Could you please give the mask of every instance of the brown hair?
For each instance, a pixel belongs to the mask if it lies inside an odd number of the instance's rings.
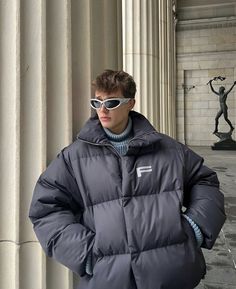
[[[104,70],[104,72],[97,76],[95,80],[92,83],[92,85],[95,90],[109,93],[109,94],[118,90],[121,90],[122,93],[125,98],[133,98],[135,97],[136,89],[136,85],[132,76],[127,73],[123,71]]]

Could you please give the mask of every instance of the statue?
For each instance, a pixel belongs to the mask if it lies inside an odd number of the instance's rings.
[[[220,76],[216,77],[215,77],[206,84],[210,84],[210,89],[211,87],[212,92],[219,96],[220,109],[217,113],[215,119],[215,129],[213,133],[214,134],[221,139],[221,141],[215,144],[212,148],[213,149],[226,149],[235,150],[236,148],[236,143],[232,138],[232,133],[234,129],[234,127],[231,122],[228,118],[228,107],[226,103],[226,102],[228,95],[236,84],[236,80],[231,87],[228,91],[225,91],[225,87],[223,86],[220,87],[218,92],[213,88],[212,81],[220,80],[222,81],[226,79],[225,77]],[[223,114],[225,121],[229,124],[230,128],[230,131],[226,133],[222,132],[218,132],[218,129],[219,119],[222,115]]]
[[[228,107],[226,104],[227,97],[229,93],[233,88],[236,84],[236,81],[235,81],[229,90],[225,92],[225,88],[226,87],[222,86],[219,88],[219,92],[215,91],[212,85],[212,81],[217,79],[224,80],[225,78],[218,76],[220,77],[215,77],[211,80],[209,81],[212,92],[219,96],[220,108],[215,118],[215,129],[213,133],[214,134],[218,132],[218,129],[219,119],[223,113],[225,121],[229,124],[231,132],[232,131],[234,130],[234,128],[232,124],[228,118]]]

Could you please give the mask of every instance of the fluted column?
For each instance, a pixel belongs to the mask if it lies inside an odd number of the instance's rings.
[[[166,54],[167,44],[167,2],[170,0],[160,0],[158,1],[159,5],[159,34],[160,40],[159,51],[160,65],[159,63],[160,80],[160,84],[159,88],[160,94],[160,129],[162,132],[166,132],[168,125],[168,96],[167,83],[168,77],[167,72],[168,74],[168,66]]]
[[[0,1],[0,69],[1,73],[0,84],[0,91],[1,95],[0,102],[0,131],[1,135],[0,140],[0,163],[1,167],[0,190],[0,202],[1,206],[0,213],[0,258],[1,262],[0,269],[0,288],[7,288],[12,289],[19,288],[19,254],[18,250],[19,238],[19,201],[18,197],[20,182],[19,183],[20,153],[20,86],[19,70],[20,68],[20,56],[18,52],[20,44],[20,33],[19,35],[20,18],[19,11],[20,1]],[[11,150],[7,149],[11,146]],[[11,265],[16,264],[16,266]]]
[[[175,136],[175,80],[175,60],[174,39],[175,37],[174,20],[172,8],[172,0],[149,0],[123,0],[122,4],[123,18],[123,61],[124,69],[133,75],[136,82],[138,91],[137,96],[137,103],[135,109],[147,116],[157,129],[172,136]]]
[[[171,136],[175,138],[176,136],[176,59],[175,40],[176,36],[175,31],[176,31],[175,26],[175,0],[168,0],[167,3],[167,54],[166,56],[168,60],[168,74],[167,81],[168,109],[168,115],[169,115],[173,116],[169,119],[168,125],[166,129],[166,133]]]
[[[175,27],[173,11],[173,0],[159,0],[159,40],[159,74],[160,80],[159,84],[160,105],[160,130],[165,133],[173,137],[177,136],[176,135],[176,131],[175,102],[175,76],[176,74],[175,69],[176,65],[175,64],[176,60],[175,53]]]
[[[28,217],[29,206],[36,181],[41,173],[62,148],[69,144],[84,122],[90,115],[89,99],[91,95],[91,80],[105,68],[120,69],[122,64],[121,29],[121,0],[49,0],[0,0],[0,151],[0,169],[1,173],[0,184],[0,288],[15,289],[70,289],[75,288],[77,280],[68,269],[45,256],[37,240]]]
[[[123,69],[132,75],[137,84],[137,90],[135,110],[139,111],[149,118],[149,119],[157,128],[159,127],[158,116],[159,107],[157,91],[158,85],[158,9],[156,0],[123,0],[122,4],[123,30]]]
[[[90,108],[88,104],[88,101],[92,94],[91,85],[92,80],[105,69],[122,69],[122,47],[121,0],[72,0],[72,85],[73,107],[73,135],[75,135],[87,119],[90,114]]]

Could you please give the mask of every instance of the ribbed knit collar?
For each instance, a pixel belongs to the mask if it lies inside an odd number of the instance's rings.
[[[128,124],[125,130],[120,134],[116,134],[112,133],[109,129],[105,128],[104,129],[105,132],[109,140],[113,141],[114,142],[121,142],[129,138],[131,134],[132,126],[132,121],[131,117],[129,117]]]

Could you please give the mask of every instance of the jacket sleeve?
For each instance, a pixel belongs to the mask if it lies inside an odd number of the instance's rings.
[[[224,197],[219,188],[219,182],[216,173],[203,164],[204,160],[190,149],[184,145],[184,205],[187,209],[185,214],[191,218],[199,227],[204,236],[202,247],[209,249],[211,249],[226,219],[224,208]]]
[[[81,276],[85,275],[85,270],[86,258],[94,242],[94,233],[89,229],[79,223],[78,216],[81,215],[82,209],[81,204],[75,200],[73,196],[79,196],[78,187],[71,167],[69,163],[65,158],[63,150],[41,175],[38,180],[35,187],[32,200],[30,207],[29,216],[34,226],[34,230],[38,239],[46,254],[69,268],[74,272]]]

